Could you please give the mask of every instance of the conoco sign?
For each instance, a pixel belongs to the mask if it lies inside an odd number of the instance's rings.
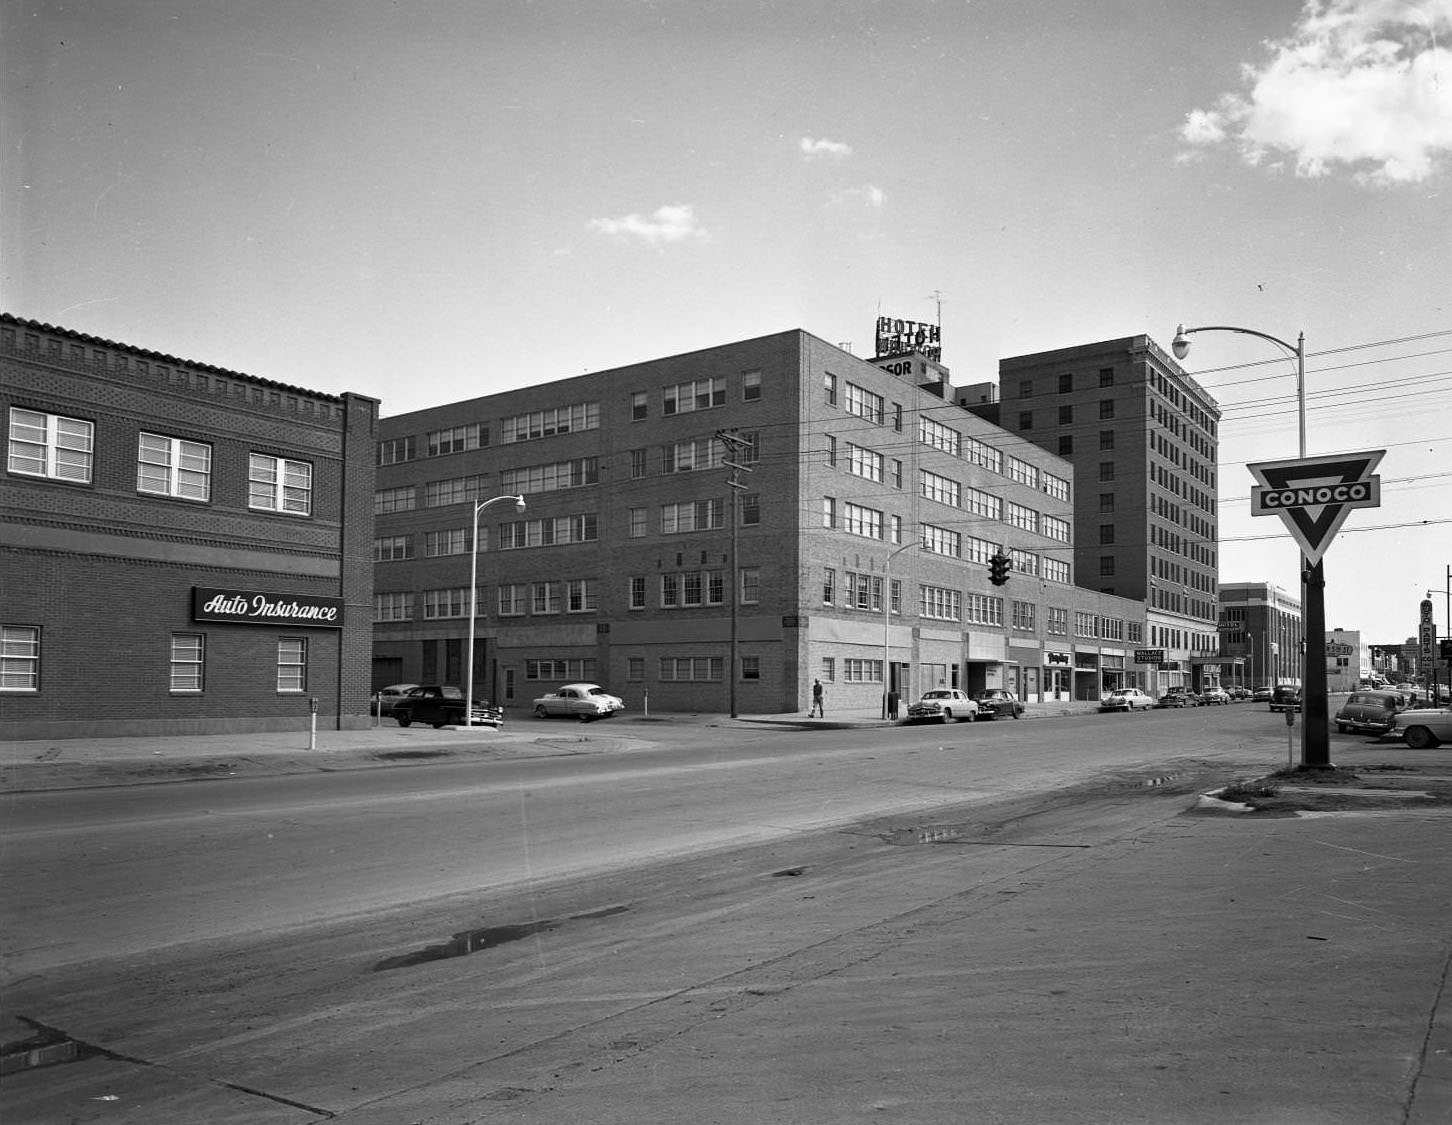
[[[200,622],[219,622],[298,627],[342,628],[344,603],[343,598],[320,596],[260,592],[223,588],[193,587],[193,620]]]

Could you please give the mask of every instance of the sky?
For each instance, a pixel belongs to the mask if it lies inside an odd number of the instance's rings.
[[[315,0],[0,0],[0,307],[14,315],[316,391],[376,395],[387,415],[798,328],[867,357],[878,314],[941,323],[944,359],[957,385],[995,380],[1000,358],[1145,333],[1167,350],[1177,325],[1248,327],[1291,345],[1304,332],[1308,378],[1298,402],[1294,358],[1270,341],[1228,332],[1195,334],[1184,366],[1220,404],[1221,581],[1269,581],[1299,595],[1299,551],[1278,518],[1250,516],[1250,462],[1296,458],[1303,405],[1309,457],[1383,449],[1381,507],[1353,511],[1325,556],[1327,623],[1380,643],[1412,637],[1427,590],[1445,634],[1452,540],[1452,0],[1221,0],[1151,5],[1135,0]]]

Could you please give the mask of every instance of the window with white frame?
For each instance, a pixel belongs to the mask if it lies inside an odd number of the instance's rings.
[[[195,633],[173,633],[170,639],[169,688],[171,692],[197,693],[204,689],[204,635]]]
[[[1047,581],[1069,584],[1071,580],[1071,565],[1068,561],[1046,556],[1042,560],[1042,577]]]
[[[1100,636],[1104,639],[1123,642],[1125,634],[1125,619],[1106,617],[1100,617]]]
[[[431,457],[476,449],[489,445],[488,428],[478,423],[473,423],[432,431],[427,434],[427,455]]]
[[[838,448],[837,439],[834,435],[824,435],[826,458],[827,467],[836,468],[838,459]]]
[[[963,559],[971,562],[987,564],[992,556],[1000,552],[1001,548],[999,544],[983,540],[977,537],[965,536],[963,545],[964,549]]]
[[[1040,523],[1040,531],[1047,537],[1056,541],[1069,543],[1071,534],[1071,525],[1069,521],[1043,513]]]
[[[7,468],[13,473],[88,484],[92,477],[94,426],[90,421],[11,407]]]
[[[879,483],[883,480],[883,455],[874,451],[848,442],[847,447],[847,471],[852,474]]]
[[[422,591],[423,607],[423,619],[429,620],[467,618],[470,607],[470,593],[467,587],[435,589]]]
[[[742,376],[742,401],[755,401],[761,399],[762,389],[762,379],[760,370],[745,371]]]
[[[1011,525],[1027,531],[1038,532],[1039,513],[1034,509],[1011,502],[1007,506],[1007,522]]]
[[[824,570],[822,600],[824,605],[834,605],[836,596],[836,569],[827,566]]]
[[[959,456],[961,452],[961,434],[952,428],[926,416],[921,416],[919,420],[919,440],[924,444],[955,456]]]
[[[749,605],[758,604],[760,597],[760,586],[761,576],[759,567],[742,567],[740,571],[740,604]]]
[[[426,531],[424,535],[425,557],[442,557],[469,553],[469,544],[470,528],[461,527]]]
[[[828,683],[833,683],[836,679],[836,658],[832,657],[823,657],[821,661],[821,679]]]
[[[718,657],[660,657],[658,663],[658,679],[663,682],[712,682],[721,681],[723,674],[723,660]]]
[[[889,614],[899,616],[902,612],[902,604],[903,582],[898,579],[893,579],[888,582],[889,600]]]
[[[965,601],[965,623],[998,626],[1003,626],[1003,598],[978,594],[968,594]]]
[[[1033,631],[1036,627],[1036,607],[1034,603],[1014,600],[1012,604],[1012,626],[1015,631]]]
[[[724,406],[726,402],[726,381],[718,376],[665,387],[662,392],[662,413],[667,416]]]
[[[882,612],[883,584],[881,575],[846,571],[844,575],[844,593],[843,608],[878,612]]]
[[[660,533],[671,534],[721,528],[724,524],[724,502],[719,498],[667,504],[660,507]]]
[[[920,613],[922,617],[948,621],[960,621],[962,610],[962,595],[960,590],[927,585],[920,585]]]
[[[425,482],[425,507],[449,506],[454,504],[477,502],[483,494],[484,478],[481,474],[462,477]]]
[[[1003,455],[1000,450],[977,439],[965,437],[962,455],[968,462],[998,473],[1002,473]]]
[[[1081,611],[1076,611],[1074,624],[1075,636],[1087,638],[1096,638],[1096,631],[1097,615],[1091,612]]]
[[[210,500],[211,460],[211,445],[142,431],[138,437],[138,466],[137,491],[199,501]]]
[[[645,658],[640,656],[629,656],[627,660],[627,682],[643,682],[645,678]]]
[[[760,658],[756,656],[747,656],[743,655],[740,659],[741,663],[741,680],[760,680]]]
[[[593,512],[569,516],[513,521],[500,525],[500,549],[504,550],[543,546],[557,546],[598,540],[598,517]]]
[[[416,438],[411,435],[406,437],[384,440],[379,442],[377,448],[377,465],[382,466],[407,462],[416,459]]]
[[[836,375],[829,372],[824,372],[824,401],[827,406],[835,408],[838,404],[838,379]]]
[[[883,683],[883,661],[879,659],[843,658],[843,681],[849,683]]]
[[[1010,456],[1007,461],[1008,467],[1008,476],[1013,480],[1037,489],[1039,484],[1039,471],[1037,467],[1018,458]]]
[[[845,390],[845,401],[844,406],[846,413],[860,417],[881,426],[884,421],[884,397],[848,381]]]
[[[588,402],[526,413],[506,418],[501,422],[501,439],[504,444],[514,443],[574,432],[597,429],[599,425],[599,402]]]
[[[1002,519],[1003,509],[1003,502],[1001,498],[974,488],[965,488],[964,493],[964,508],[973,514],[990,519],[998,520]]]
[[[738,497],[740,520],[741,526],[754,526],[760,524],[760,495],[756,493],[741,493]]]
[[[647,532],[648,508],[630,508],[629,513],[628,534],[630,538],[644,537]]]
[[[843,502],[843,529],[851,534],[881,540],[883,536],[883,512],[849,502]]]
[[[628,608],[632,610],[646,609],[646,577],[638,575],[628,577]]]
[[[713,437],[703,437],[675,443],[663,447],[663,472],[670,473],[692,471],[719,467],[724,458],[723,443]]]
[[[278,641],[277,652],[277,692],[282,693],[299,693],[307,690],[307,640],[302,638],[283,638]]]
[[[416,490],[413,485],[375,491],[374,500],[374,514],[379,515],[414,510],[416,505]]]
[[[1011,570],[1017,573],[1032,576],[1038,576],[1040,572],[1040,556],[1032,552],[1016,548],[1010,550]]]
[[[649,415],[649,393],[644,391],[631,392],[631,421],[647,419]]]
[[[544,581],[531,583],[531,613],[535,615],[554,615],[562,612],[563,600],[563,583],[558,581]]]
[[[1042,475],[1042,488],[1045,493],[1053,498],[1066,501],[1070,499],[1070,483],[1067,479],[1045,472]]]
[[[373,621],[378,622],[403,621],[411,621],[413,617],[414,595],[413,591],[396,591],[394,592],[375,592]]]
[[[640,479],[647,475],[647,449],[632,449],[630,453],[631,462],[630,469],[630,475],[632,479]]]
[[[528,592],[527,584],[519,583],[503,583],[498,586],[496,592],[496,612],[500,617],[522,616],[526,613]]]
[[[594,612],[598,607],[597,582],[593,579],[573,579],[566,582],[566,611],[570,613]]]
[[[249,507],[297,515],[310,515],[312,490],[312,467],[310,463],[270,455],[253,453],[249,457]]]
[[[961,506],[961,486],[959,482],[926,470],[920,470],[920,492],[923,497],[956,508]]]
[[[377,537],[373,542],[373,561],[378,562],[403,561],[412,557],[412,537],[408,535]]]
[[[960,558],[962,550],[962,536],[959,532],[929,524],[922,524],[922,547],[928,552],[953,558]]]
[[[1046,607],[1046,631],[1050,636],[1068,636],[1068,611],[1066,607]]]
[[[33,626],[5,624],[0,626],[0,692],[34,693],[39,691],[41,644],[41,631],[39,627]]]
[[[530,681],[593,681],[596,677],[596,660],[589,658],[557,658],[555,659],[529,659],[525,661],[525,680]]]
[[[599,484],[599,458],[594,456],[506,470],[500,473],[500,490],[507,494],[533,494]]]

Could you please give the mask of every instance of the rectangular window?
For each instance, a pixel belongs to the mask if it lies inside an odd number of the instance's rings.
[[[658,664],[658,678],[663,682],[715,682],[722,680],[723,668],[722,658],[717,657],[661,657]]]
[[[379,515],[414,510],[416,505],[416,491],[414,485],[396,488],[377,490],[374,499],[374,514]]]
[[[955,508],[961,506],[961,485],[956,481],[925,470],[920,470],[920,492],[923,497]]]
[[[833,529],[837,527],[836,499],[832,497],[823,497],[823,524],[824,528]]]
[[[1022,575],[1039,576],[1041,558],[1035,553],[1015,548],[1009,551],[1012,571]]]
[[[847,413],[857,416],[879,425],[883,425],[885,400],[883,396],[874,393],[861,386],[849,382],[846,386],[845,402],[844,407]]]
[[[627,658],[627,682],[643,682],[645,677],[645,657],[632,656]]]
[[[643,420],[648,418],[648,408],[649,396],[647,391],[632,392],[631,401],[631,420]]]
[[[1058,421],[1060,425],[1068,425],[1073,423],[1073,405],[1061,405],[1058,411]]]
[[[1103,545],[1112,545],[1115,541],[1115,524],[1102,524],[1099,528],[1099,543]]]
[[[740,569],[740,604],[749,605],[758,604],[760,596],[760,567],[745,567]]]
[[[1033,391],[1033,379],[1021,379],[1019,382],[1019,397],[1023,398],[1032,397]]]
[[[824,435],[826,444],[826,462],[828,467],[835,468],[837,465],[837,438],[832,435]]]
[[[437,507],[463,503],[475,503],[483,496],[484,480],[483,475],[472,475],[463,477],[425,482],[425,507]]]
[[[883,660],[877,659],[844,658],[843,663],[844,682],[853,683],[883,683]]]
[[[824,375],[824,400],[826,405],[830,407],[836,407],[838,403],[838,383],[837,376],[827,371]]]
[[[933,419],[926,417],[919,417],[919,438],[920,442],[956,457],[961,456],[962,444],[962,435],[957,431]]]
[[[1056,541],[1066,543],[1070,542],[1071,530],[1071,523],[1067,520],[1043,514],[1040,521],[1040,531],[1047,537]]]
[[[633,610],[644,609],[646,605],[646,580],[644,576],[630,576],[628,583],[628,607]]]
[[[548,581],[531,583],[531,612],[536,615],[553,615],[561,613],[563,592],[562,583]]]
[[[425,557],[443,557],[468,553],[469,528],[454,528],[425,532]]]
[[[629,513],[629,529],[628,534],[630,538],[638,538],[646,536],[648,512],[647,508],[630,508]]]
[[[376,622],[411,621],[413,617],[414,595],[412,591],[406,592],[376,592],[374,598],[374,615],[372,619]]]
[[[584,681],[591,681],[595,679],[596,663],[594,659],[584,658],[569,659],[560,658],[556,659],[534,659],[525,661],[525,679],[529,681],[555,681],[559,682]]]
[[[1039,485],[1039,471],[1037,467],[1018,458],[1010,456],[1008,460],[1008,474],[1010,479],[1037,489]]]
[[[1112,430],[1104,430],[1099,432],[1099,447],[1100,451],[1111,451],[1115,449],[1115,432]]]
[[[1003,502],[1001,498],[977,489],[967,488],[964,492],[964,505],[970,513],[989,519],[1001,520]]]
[[[995,447],[971,437],[965,437],[963,443],[962,457],[968,462],[998,473],[1003,472],[1003,453]]]
[[[723,443],[713,437],[688,440],[663,447],[663,471],[667,473],[685,472],[719,467],[724,457]]]
[[[630,451],[631,461],[630,475],[632,479],[641,479],[647,474],[647,449],[634,449]]]
[[[431,457],[477,449],[488,444],[488,428],[475,423],[430,432],[427,436],[427,455]]]
[[[500,475],[500,491],[510,495],[531,494],[582,487],[599,483],[599,459],[592,456],[546,464],[503,470]]]
[[[881,484],[883,477],[883,455],[874,451],[849,443],[847,447],[847,469],[849,473]]]
[[[738,496],[740,522],[742,526],[754,526],[760,524],[760,495],[755,493],[743,493]]]
[[[1070,482],[1065,478],[1043,472],[1041,487],[1045,494],[1059,500],[1068,501],[1070,497]]]
[[[496,594],[496,607],[498,616],[521,616],[525,614],[526,608],[527,587],[521,583],[508,583],[499,585]]]
[[[282,693],[299,693],[307,690],[307,640],[300,638],[284,638],[278,641],[277,656],[277,692]]]
[[[1100,401],[1099,406],[1099,419],[1104,420],[1114,419],[1115,415],[1115,400],[1111,399],[1105,399]]]
[[[833,605],[836,597],[836,569],[831,567],[824,568],[823,591],[822,599],[824,605]]]
[[[1033,631],[1036,627],[1035,604],[1030,602],[1014,601],[1012,605],[1012,626],[1015,630],[1024,631]]]
[[[749,371],[742,374],[742,401],[755,401],[760,399],[762,391],[761,384],[761,371]]]
[[[959,590],[933,586],[924,585],[920,587],[920,616],[937,620],[956,621],[961,620],[962,608],[962,596]]]
[[[206,444],[141,432],[138,439],[138,491],[207,502],[210,497],[211,447]]]
[[[77,419],[15,408],[10,411],[8,466],[9,472],[88,484],[92,479],[94,423]]]
[[[593,512],[575,515],[531,520],[514,521],[500,525],[500,550],[510,550],[541,546],[559,546],[574,543],[598,541],[598,517]]]
[[[1068,636],[1068,609],[1061,607],[1048,607],[1046,611],[1046,630],[1048,634],[1058,636]]]
[[[1074,448],[1073,435],[1059,435],[1057,441],[1057,454],[1063,457],[1069,457],[1073,455]]]
[[[574,579],[566,582],[566,608],[569,613],[594,612],[597,608],[597,585],[594,579]]]
[[[467,587],[423,590],[423,616],[425,620],[433,620],[467,618],[470,607],[470,593]]]
[[[375,538],[373,542],[373,558],[375,562],[401,561],[412,557],[412,537],[407,535]]]
[[[881,540],[883,536],[883,512],[848,502],[843,504],[844,514],[843,527],[850,534]]]
[[[715,377],[683,383],[664,388],[662,395],[662,414],[667,416],[724,406],[726,399],[726,386],[724,380]]]
[[[928,524],[921,525],[922,547],[928,552],[953,558],[960,558],[962,551],[962,536],[960,532]]]
[[[1101,577],[1114,577],[1116,572],[1116,558],[1112,556],[1101,556],[1099,560],[1099,573]]]
[[[506,418],[501,423],[501,440],[506,444],[599,428],[599,406],[598,401],[526,413]]]
[[[662,505],[660,511],[660,530],[662,534],[670,534],[722,528],[724,524],[724,504],[720,497],[711,499]]]
[[[307,462],[254,453],[249,456],[249,508],[274,511],[286,514],[310,515],[312,486],[312,465]]]
[[[0,625],[0,691],[11,692],[36,693],[39,687],[41,633],[39,627],[12,625]]]
[[[1032,411],[1021,411],[1018,415],[1018,430],[1031,430],[1033,427],[1033,415]]]
[[[835,670],[836,668],[836,659],[833,657],[823,657],[821,663],[821,679],[828,683],[835,682],[836,678]]]
[[[755,656],[741,656],[741,680],[760,680],[760,658]]]
[[[201,692],[204,685],[204,638],[202,634],[171,634],[169,690],[173,692]]]
[[[411,461],[416,458],[416,439],[412,436],[386,440],[378,442],[377,451],[377,465],[382,466]]]
[[[1100,368],[1098,374],[1100,387],[1108,387],[1114,385],[1114,369],[1112,368]]]
[[[1039,528],[1039,514],[1036,510],[1010,502],[1007,507],[1007,520],[1011,525],[1030,532],[1037,532]]]
[[[1067,393],[1071,393],[1073,389],[1073,374],[1061,374],[1058,378],[1058,393],[1062,394]]]
[[[1044,557],[1042,561],[1042,575],[1045,580],[1068,584],[1071,580],[1071,566],[1068,561],[1048,557]]]
[[[1099,462],[1098,479],[1101,481],[1113,481],[1115,478],[1115,463],[1112,461]]]

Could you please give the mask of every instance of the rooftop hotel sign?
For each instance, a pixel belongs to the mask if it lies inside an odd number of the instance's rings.
[[[1386,450],[1251,464],[1247,467],[1259,483],[1251,489],[1252,515],[1280,515],[1301,548],[1308,564],[1317,564],[1352,508],[1380,507],[1380,478],[1372,474]]]
[[[219,622],[297,627],[342,628],[344,599],[336,597],[271,593],[228,589],[193,587],[193,619],[198,622]]]

